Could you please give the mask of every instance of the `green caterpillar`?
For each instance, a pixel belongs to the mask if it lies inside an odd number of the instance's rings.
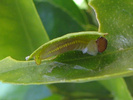
[[[97,55],[98,52],[102,52],[105,51],[105,50],[107,46],[107,40],[103,37],[108,34],[106,33],[102,33],[91,31],[87,32],[86,30],[86,32],[82,32],[72,33],[67,34],[61,37],[59,37],[50,41],[46,43],[41,46],[30,55],[31,56],[26,57],[26,60],[30,60],[30,59],[34,58],[37,65],[41,64],[41,60],[43,59],[47,59],[52,57],[63,53],[69,51],[75,50],[79,50],[83,52],[84,53],[82,54],[87,53],[91,55]]]

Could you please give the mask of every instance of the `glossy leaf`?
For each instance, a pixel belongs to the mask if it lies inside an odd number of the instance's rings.
[[[70,15],[78,24],[84,28],[86,27],[84,26],[88,24],[88,20],[86,14],[79,9],[76,5],[73,0],[64,0],[66,1],[62,0],[64,1],[60,0],[34,0],[36,3],[36,1],[39,2],[43,2],[41,3],[46,2],[48,2],[53,5],[60,8],[62,10]]]
[[[54,100],[52,99],[57,100],[63,100],[65,98],[63,96],[56,94],[54,94],[51,96],[40,100]]]
[[[97,0],[91,0],[91,2],[90,3],[95,10],[97,14],[98,22],[99,20],[100,26],[99,31],[103,32],[107,32],[111,35],[108,37],[109,43],[110,43],[108,48],[107,51],[113,51],[115,54],[114,59],[115,57],[115,61],[114,63],[113,61],[111,66],[115,66],[116,67],[120,66],[119,70],[120,69],[124,67],[125,67],[129,68],[126,70],[125,68],[125,72],[128,70],[132,70],[132,60],[133,58],[129,56],[133,53],[132,47],[133,45],[131,41],[133,36],[132,33],[133,29],[132,28],[133,22],[131,22],[133,13],[132,12],[133,8],[132,1],[130,0],[126,0],[128,1],[124,2],[121,0],[116,0],[118,1],[112,0],[111,2],[108,0],[101,0],[100,2]],[[109,89],[115,96],[115,100],[126,100],[124,99],[132,100],[132,99],[128,90],[127,89],[125,83],[124,85],[124,80],[120,79],[112,81],[114,80],[103,81],[103,85]],[[122,91],[119,87],[122,87],[123,90]],[[117,53],[121,54],[118,57]],[[116,87],[118,88],[120,89],[116,89]],[[123,91],[122,93],[120,92]],[[104,21],[103,19],[104,17]],[[125,19],[127,20],[124,20]],[[119,83],[119,86],[118,85]]]
[[[43,26],[37,13],[34,5],[32,1],[33,0],[1,0],[0,3],[0,9],[3,9],[1,10],[0,11],[0,47],[1,45],[0,52],[0,59],[3,59],[4,57],[11,56],[16,59],[23,60],[26,58],[24,57],[28,55],[32,52],[42,44],[47,41],[48,41],[48,37]]]
[[[83,28],[82,30],[80,26],[79,28],[79,24],[77,24],[75,20],[60,8],[50,3],[46,2],[42,2],[34,1],[35,3],[35,5],[42,21],[46,30],[49,35],[50,39],[56,38],[66,34],[67,33],[74,32],[78,32],[83,31]],[[80,83],[76,84],[71,83],[65,84],[56,84],[56,95],[57,94],[63,95],[63,98],[65,95],[65,98],[84,98],[109,98],[113,97],[109,94],[103,86],[101,87],[100,88],[101,84],[99,83],[98,85],[98,82],[90,82],[88,83]],[[55,96],[51,96],[49,99],[55,99]],[[92,21],[92,18],[88,17],[89,22]],[[52,90],[55,90],[55,87],[53,87]],[[91,8],[89,11],[90,12],[91,12]],[[108,93],[108,94],[105,95],[105,93]],[[49,86],[53,85],[55,84],[52,84]],[[66,1],[64,0],[63,0],[64,2]],[[55,94],[55,91],[54,93],[53,95]],[[76,0],[78,1],[80,0]],[[88,8],[87,11],[88,12]],[[60,92],[61,91],[63,92]]]
[[[132,24],[131,20],[132,10],[132,4],[130,0],[128,0],[128,2],[129,6],[120,6],[127,4],[124,2],[120,2],[116,5],[113,5],[118,2],[115,2],[109,3],[105,1],[105,3],[101,2],[97,0],[92,0],[91,3],[95,8],[97,11],[97,16],[99,20],[101,26],[100,27],[100,31],[110,33],[107,37],[109,44],[107,50],[103,53],[96,56],[91,56],[87,54],[82,54],[82,52],[77,52],[79,51],[73,52],[68,52],[61,55],[56,58],[56,59],[52,60],[44,61],[41,65],[37,66],[34,61],[24,62],[16,61],[10,58],[3,59],[0,63],[1,63],[0,68],[1,68],[0,73],[0,79],[4,82],[16,83],[23,84],[45,84],[49,83],[68,82],[80,82],[96,80],[112,78],[113,77],[121,77],[131,75],[133,75],[133,71],[132,62],[133,57],[131,56],[130,56],[132,52],[132,41],[131,43],[132,37],[131,30],[132,30],[131,26]],[[109,10],[105,15],[102,8],[101,10],[100,7],[106,9],[111,9],[112,6],[112,10]],[[110,17],[109,18],[110,14],[115,14],[117,20],[114,20],[114,17]],[[122,11],[120,10],[125,8],[128,13]],[[121,24],[125,18],[126,16],[126,20],[123,22],[128,24]],[[127,34],[122,33],[125,29]],[[108,3],[108,6],[103,6],[103,4],[107,5]],[[117,18],[117,17],[121,15],[123,15],[121,17]],[[109,21],[106,21],[103,23],[104,19]],[[114,12],[118,10],[118,11],[119,12],[115,13]],[[115,11],[113,11],[113,8],[115,8]],[[120,22],[118,26],[118,23],[115,22]],[[126,27],[124,29],[123,25]],[[101,16],[98,14],[102,14]],[[109,24],[112,23],[112,25]],[[94,6],[97,5],[96,7]]]
[[[64,83],[52,84],[52,87],[51,85],[49,86],[52,92],[58,94],[59,94],[70,100],[72,99],[72,100],[80,98],[80,99],[84,99],[91,98],[101,100],[112,99],[113,96],[112,95],[107,89],[106,91],[106,88],[98,82],[96,81],[92,82],[80,83]]]
[[[114,100],[132,100],[133,99],[131,95],[130,96],[130,92],[129,92],[127,87],[126,84],[122,78],[115,78],[117,79],[113,79],[100,81],[99,82],[103,85],[110,91],[111,91],[114,98]]]
[[[103,79],[107,79],[113,77],[124,76],[131,75],[133,74],[131,70],[129,70],[125,72],[125,68],[121,69],[117,68],[115,68],[115,72],[113,68],[111,70],[110,68],[102,69],[97,68],[97,66],[93,65],[92,66],[92,62],[90,62],[91,66],[88,67],[88,64],[85,64],[87,59],[88,61],[91,57],[91,60],[95,62],[96,60],[93,60],[97,58],[97,61],[101,56],[96,57],[93,57],[86,55],[83,56],[83,54],[79,52],[75,52],[75,57],[77,57],[77,59],[75,58],[74,60],[71,56],[71,59],[67,60],[63,60],[59,62],[58,60],[52,61],[47,61],[43,62],[41,65],[36,65],[34,61],[24,62],[26,61],[16,61],[10,58],[9,57],[4,59],[1,61],[0,62],[1,63],[0,68],[1,68],[0,73],[0,79],[4,82],[16,83],[21,84],[46,84],[50,83],[67,82],[79,82],[96,80]],[[79,58],[81,62],[76,62],[77,64],[75,65],[75,61],[78,60]],[[71,51],[69,55],[71,55],[74,53],[72,52]],[[103,64],[105,63],[100,63]],[[68,56],[68,53],[67,54]],[[65,57],[65,54],[64,55]],[[76,56],[77,55],[79,56]],[[77,74],[79,75],[76,75]]]
[[[133,80],[133,76],[128,77],[124,78],[128,87],[128,88],[130,91],[130,92],[132,95],[133,97],[133,86],[132,88]]]
[[[46,29],[47,33],[49,34],[49,38],[52,39],[56,38],[71,32],[76,32],[83,31],[83,28],[78,24],[77,23],[73,18],[61,9],[47,2],[39,1],[34,1],[36,7],[41,19],[43,24]]]

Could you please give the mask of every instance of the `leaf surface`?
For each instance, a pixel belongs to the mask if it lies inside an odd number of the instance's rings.
[[[107,88],[112,94],[114,98],[114,100],[132,100],[133,99],[129,91],[128,90],[127,85],[125,83],[124,79],[120,78],[113,78],[115,79],[106,80],[98,81]]]
[[[16,59],[23,60],[26,58],[24,57],[28,55],[31,53],[40,46],[40,45],[49,40],[44,28],[37,13],[34,5],[32,0],[11,0],[13,1],[7,0],[1,0],[0,7],[1,11],[0,9],[0,47],[1,45],[0,52],[0,59],[2,59],[8,56],[11,56]]]
[[[96,11],[100,27],[100,31],[105,33],[109,33],[110,34],[106,37],[108,41],[108,46],[107,50],[103,53],[96,56],[91,56],[87,54],[82,54],[82,52],[78,51],[73,52],[75,51],[68,52],[58,56],[56,59],[52,60],[45,60],[40,66],[36,65],[34,61],[25,62],[25,61],[19,62],[21,61],[16,61],[8,57],[0,61],[1,65],[0,66],[1,70],[0,71],[0,80],[6,82],[22,84],[46,84],[51,83],[72,82],[81,82],[99,80],[103,79],[107,79],[115,77],[121,77],[126,76],[133,75],[133,68],[132,63],[133,56],[131,56],[131,55],[133,51],[132,47],[133,45],[132,41],[133,37],[132,32],[133,30],[132,25],[133,25],[132,18],[133,13],[132,12],[133,8],[132,4],[133,4],[131,0],[127,0],[126,2],[122,2],[121,0],[117,1],[113,1],[110,3],[104,0],[100,1],[96,0],[91,0],[90,4],[91,4]]]
[[[58,8],[59,8],[63,11],[70,15],[78,24],[84,28],[86,27],[84,26],[88,24],[88,22],[87,15],[81,10],[77,7],[73,0],[62,0],[64,1],[58,0],[34,0],[35,2],[39,2],[44,3],[42,2],[47,2],[53,5]]]

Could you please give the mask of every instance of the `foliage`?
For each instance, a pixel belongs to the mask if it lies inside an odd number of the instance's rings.
[[[125,80],[121,77],[133,75],[133,68],[132,63],[133,56],[131,56],[133,43],[132,41],[133,37],[132,33],[133,31],[133,22],[131,21],[133,17],[133,4],[132,0],[125,0],[127,1],[119,0],[89,0],[89,5],[83,9],[82,5],[78,6],[71,0],[11,0],[1,0],[0,7],[3,10],[0,10],[0,35],[1,39],[0,43],[1,47],[0,64],[0,79],[2,82],[18,84],[38,84],[61,83],[66,83],[64,84],[58,84],[50,85],[50,89],[55,93],[52,97],[46,98],[49,100],[52,98],[65,99],[81,98],[82,99],[88,98],[99,99],[110,99],[114,98],[116,100],[132,100],[132,97],[127,87],[132,87],[131,84],[126,85]],[[51,39],[58,37],[70,32],[89,31],[93,31],[99,30],[97,32],[109,33],[106,37],[108,41],[108,45],[107,50],[103,53],[96,56],[91,56],[87,54],[83,54],[79,51],[75,51],[67,52],[58,56],[55,60],[47,60],[43,61],[41,65],[36,65],[34,60],[29,61],[25,61],[24,58],[29,55],[41,45],[45,43]],[[70,89],[63,90],[67,86],[67,83]],[[88,4],[87,0],[84,0],[84,4]],[[97,19],[99,27],[97,30],[97,25],[96,21]],[[130,80],[126,81],[128,83],[133,80],[130,77]],[[104,92],[99,93],[97,88]],[[87,83],[79,83],[79,82],[89,82]],[[76,88],[77,89],[82,90],[77,92]],[[90,82],[89,81],[94,81],[94,80],[98,82]],[[86,87],[83,91],[82,87]],[[87,91],[88,88],[91,91]],[[106,96],[103,95],[106,93]],[[96,13],[96,20],[95,18]],[[76,83],[69,83],[74,82]]]

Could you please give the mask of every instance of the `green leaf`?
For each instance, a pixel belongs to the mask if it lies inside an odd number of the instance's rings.
[[[9,57],[4,59],[0,61],[1,65],[0,66],[1,70],[0,71],[0,80],[2,80],[4,82],[20,84],[42,84],[66,82],[82,82],[96,80],[103,79],[107,79],[113,77],[124,76],[131,75],[133,74],[132,70],[125,71],[124,67],[123,69],[115,68],[115,72],[113,68],[112,69],[108,68],[102,69],[96,68],[97,66],[92,64],[99,59],[100,55],[98,57],[94,56],[93,57],[86,55],[83,56],[83,54],[79,52],[75,52],[75,59],[72,58],[68,60],[63,60],[63,59],[59,61],[55,60],[56,61],[49,61],[49,60],[44,62],[40,65],[36,65],[34,61],[26,61],[28,62],[22,61],[16,61],[12,59]],[[89,61],[90,59],[90,57],[93,62],[89,62],[89,65],[92,65],[90,66],[89,67],[87,62],[86,64],[86,60]],[[73,55],[73,52],[70,52],[70,54],[67,53],[67,58],[68,56],[69,55]],[[76,59],[77,61],[75,65],[75,63]],[[64,56],[65,58],[65,54],[63,54]],[[78,59],[80,59],[80,63],[79,61]],[[101,65],[103,64],[105,63],[101,63]],[[61,57],[62,59],[62,56]]]
[[[78,83],[63,83],[65,84],[61,83],[55,84],[50,85],[50,88],[53,93],[59,94],[63,96],[69,100],[74,100],[79,98],[83,100],[84,99],[89,98],[101,100],[110,99],[113,97],[107,89],[106,91],[106,88],[98,82],[96,81],[94,82]]]
[[[97,11],[97,18],[98,16],[101,27],[100,25],[100,30],[105,31],[103,32],[108,32],[109,34],[107,37],[109,45],[108,46],[107,50],[103,53],[96,56],[90,56],[87,54],[82,54],[82,52],[68,52],[63,54],[59,56],[55,59],[50,61],[50,60],[43,62],[41,65],[37,66],[34,61],[24,62],[16,61],[10,58],[3,59],[0,63],[1,63],[0,68],[1,68],[0,73],[0,79],[4,82],[16,83],[21,84],[45,84],[49,83],[68,82],[79,82],[96,80],[112,78],[113,77],[121,77],[131,75],[133,75],[133,70],[132,61],[133,57],[131,56],[132,50],[131,46],[132,43],[130,38],[125,36],[131,35],[129,36],[132,37],[129,27],[126,31],[130,33],[128,35],[123,33],[121,35],[122,30],[126,29],[126,27],[124,23],[125,28],[123,28],[122,24],[117,25],[116,21],[121,22],[123,21],[123,17],[124,17],[126,13],[126,20],[130,19],[131,20],[131,14],[132,9],[131,2],[128,2],[130,8],[126,7],[128,6],[123,6],[119,5],[119,4],[111,6],[111,3],[106,2],[103,4],[110,4],[110,9],[115,7],[120,9],[115,10],[114,12],[121,9],[123,9],[123,7],[125,7],[126,11],[129,11],[129,13],[122,12],[120,13],[116,13],[116,19],[119,14],[123,13],[122,19],[120,18],[119,18],[113,22],[114,17],[109,17],[108,21],[103,23],[102,21],[106,20],[106,16],[111,14],[113,14],[112,13],[108,11],[105,16],[105,13],[102,19],[99,18],[99,14]],[[100,2],[95,4],[94,0],[91,3],[91,5],[98,4],[97,7],[100,7]],[[113,30],[107,23],[108,22],[109,22],[115,25],[113,26],[112,24]],[[131,27],[131,22],[130,20],[129,26],[127,22],[127,26]],[[120,2],[120,4],[127,4],[124,2]],[[101,8],[105,8],[107,9],[109,7],[105,6]],[[98,12],[102,12],[103,10],[102,9]],[[122,36],[121,39],[117,37]],[[102,25],[105,23],[106,23],[103,27]],[[121,32],[117,31],[116,30],[121,30],[119,31]],[[131,30],[133,30],[132,27]],[[125,20],[124,21],[126,24]],[[104,27],[106,28],[101,28]],[[105,29],[107,28],[108,30]]]
[[[57,94],[54,94],[51,96],[40,100],[64,100],[63,96]]]
[[[110,66],[113,67],[119,67],[119,69],[128,68],[124,71],[127,72],[127,70],[133,70],[132,67],[133,62],[132,64],[133,57],[131,57],[131,55],[133,52],[132,46],[133,46],[132,40],[133,36],[132,34],[133,28],[132,30],[133,24],[133,22],[131,21],[133,17],[133,11],[132,13],[133,7],[133,5],[131,0],[127,0],[123,2],[122,0],[116,0],[118,1],[112,0],[111,2],[108,0],[100,0],[102,1],[95,0],[91,0],[90,5],[94,8],[96,13],[97,13],[97,17],[100,24],[99,29],[100,32],[105,32],[109,33],[109,36],[107,38],[109,42],[109,45],[107,51],[113,53],[110,53],[110,55],[115,54],[114,59],[115,59],[114,62],[112,62]],[[116,96],[114,96],[116,100],[123,100],[127,99],[128,100],[132,100],[129,91],[128,91],[124,82],[122,82],[122,79],[118,79],[113,81],[114,80],[103,81],[104,86],[108,88]],[[123,90],[122,91],[119,87],[122,87]],[[123,84],[122,86],[120,85],[118,86],[118,84]],[[119,88],[118,90],[116,89]]]
[[[100,81],[98,81],[106,87],[106,88],[112,92],[112,95],[114,95],[114,100],[132,100],[133,99],[128,90],[125,82],[122,78],[115,78],[117,79],[113,79]]]
[[[57,7],[58,7],[62,10],[67,13],[76,21],[77,21],[78,24],[84,28],[86,28],[85,24],[86,26],[88,24],[88,20],[86,14],[78,8],[74,2],[72,1],[74,0],[35,0],[33,1],[44,2],[48,2],[52,4]]]
[[[44,26],[45,27],[48,34],[51,40],[52,39],[53,39],[61,36],[71,32],[76,32],[83,31],[83,28],[78,24],[77,23],[74,19],[61,9],[55,6],[50,3],[41,1],[40,2],[38,1],[34,1],[35,3],[35,5],[42,21]]]
[[[48,41],[48,37],[43,26],[37,13],[32,0],[1,0],[0,3],[0,9],[3,9],[1,10],[0,11],[0,47],[1,45],[0,53],[1,51],[0,59],[2,59],[8,56],[11,56],[16,59],[23,60],[24,60],[25,56],[29,55],[32,52],[38,47],[45,42]]]
[[[132,95],[133,97],[133,88],[132,83],[133,85],[133,76],[128,77],[124,78],[128,87],[128,88],[130,91],[130,92]]]
[[[132,47],[133,45],[133,41],[132,43],[133,37],[133,33],[132,35],[133,27],[133,22],[131,21],[133,17],[133,11],[132,13],[133,7],[132,0],[127,0],[124,2],[121,0],[116,0],[118,1],[112,0],[110,3],[109,0],[100,0],[102,1],[95,0],[91,0],[90,4],[95,10],[96,11],[98,20],[100,24],[99,29],[100,32],[105,32],[109,33],[108,37],[107,38],[109,42],[108,44],[109,44],[107,51],[108,52],[110,52],[110,55],[116,54],[114,55],[120,55],[113,58],[115,58],[115,63],[113,64],[117,64],[117,66],[125,67],[126,66],[131,66],[132,64],[132,57],[130,55],[133,51]]]
[[[56,38],[66,34],[67,33],[74,32],[83,31],[83,28],[82,30],[80,26],[79,28],[79,24],[76,23],[75,20],[60,8],[53,5],[50,4],[52,3],[42,2],[34,1],[35,3],[35,5],[42,21],[45,27],[47,32],[49,35],[50,39]],[[99,84],[96,82],[91,82],[84,84],[85,83],[77,84],[70,83],[66,84],[56,84],[57,88],[57,93],[61,95],[65,95],[65,98],[70,98],[68,97],[69,95],[71,99],[74,98],[93,98],[110,98],[110,94],[106,94],[108,93],[103,86],[101,87],[100,88],[101,84],[99,82]],[[53,98],[53,100],[55,96],[52,96],[48,98],[50,99]],[[88,17],[89,21],[93,19],[92,18]],[[91,10],[90,8],[89,13]],[[64,2],[66,1],[64,0],[63,0]],[[88,8],[87,11],[88,13]],[[76,0],[78,1],[80,0]],[[52,85],[54,85],[53,83]],[[61,87],[63,88],[60,88]]]

